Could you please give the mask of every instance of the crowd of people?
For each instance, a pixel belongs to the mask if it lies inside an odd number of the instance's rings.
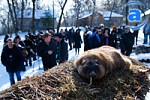
[[[81,44],[84,43],[84,51],[85,51],[105,45],[111,46],[118,49],[119,48],[121,49],[121,53],[127,56],[130,56],[134,44],[137,44],[138,30],[136,30],[132,32],[130,31],[130,27],[126,26],[122,28],[113,27],[111,28],[106,27],[102,24],[98,27],[91,28],[87,26],[85,27],[85,31],[83,35],[83,41],[80,34],[81,30],[81,29],[77,28],[79,29],[70,28],[68,31],[67,27],[65,30],[61,29],[59,33],[56,33],[51,30],[46,32],[40,31],[38,35],[33,34],[29,31],[27,35],[25,35],[25,40],[21,40],[21,37],[18,35],[13,39],[7,34],[4,39],[4,44],[1,56],[1,61],[4,66],[5,66],[9,76],[10,82],[11,85],[15,84],[14,76],[16,73],[17,79],[19,82],[21,79],[21,72],[26,70],[26,66],[32,66],[32,62],[40,57],[42,58],[43,65],[44,71],[45,71],[53,67],[58,64],[62,63],[68,60],[68,51],[73,49],[73,47],[75,51],[75,55],[78,55],[80,52]],[[147,43],[147,35],[150,29],[150,26],[146,24],[146,28],[144,28],[144,43]]]
[[[118,49],[119,47],[121,50],[122,54],[127,55],[125,56],[130,56],[131,52],[132,52],[132,48],[134,44],[135,32],[131,33],[130,29],[131,28],[127,26],[122,29],[120,29],[114,26],[112,29],[112,31],[110,28],[102,26],[98,27],[94,27],[92,31],[89,27],[86,27],[86,31],[84,33],[84,51],[95,48],[105,45],[111,46]]]

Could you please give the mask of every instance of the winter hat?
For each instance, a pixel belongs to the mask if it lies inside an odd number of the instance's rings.
[[[59,33],[57,34],[55,34],[54,37],[64,38],[63,37],[60,33]]]

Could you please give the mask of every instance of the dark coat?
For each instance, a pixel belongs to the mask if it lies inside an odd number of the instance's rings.
[[[73,42],[73,37],[74,33],[73,29],[70,29],[67,35],[67,39],[72,42]]]
[[[146,24],[146,26],[144,26],[143,33],[146,34],[150,35],[150,24]]]
[[[56,44],[54,40],[52,38],[48,46],[45,42],[45,41],[40,42],[37,48],[37,52],[38,56],[41,56],[42,57],[42,61],[45,69],[51,68],[56,65]],[[48,53],[49,49],[50,50],[54,52],[50,55]]]
[[[110,46],[114,47],[115,48],[116,48],[117,42],[117,31],[112,31],[110,35]]]
[[[84,40],[84,51],[86,51],[90,49],[89,36],[91,34],[87,34],[88,31],[86,31],[83,36]]]
[[[96,48],[100,46],[100,42],[101,42],[99,35],[95,32],[92,32],[92,33],[89,37],[90,49]]]
[[[125,33],[121,36],[122,40],[121,38],[121,42],[125,47],[129,48],[127,47],[132,47],[134,43],[134,33],[133,35],[130,31],[130,33]]]
[[[58,57],[57,58],[60,62],[61,63],[68,60],[68,43],[65,42],[63,38],[60,42],[60,43],[57,44],[58,51],[57,54],[58,52]]]
[[[134,43],[134,34],[130,32],[128,33],[124,33],[121,37],[120,43],[121,51],[122,53],[128,56],[130,56],[131,52],[132,52],[132,48]]]
[[[34,46],[34,43],[30,40],[24,40],[25,46],[26,44],[26,49],[29,54],[28,53],[28,57],[33,55],[34,54],[33,50]]]
[[[99,37],[101,41],[100,42],[99,46],[101,46],[105,45],[105,36],[103,34],[99,34]]]
[[[12,49],[9,49],[7,44],[3,49],[1,56],[1,61],[4,66],[6,66],[6,71],[9,72],[23,71],[24,70],[22,66],[23,57],[20,50],[19,49],[15,44]]]
[[[75,33],[73,37],[74,39],[74,48],[81,48],[81,45],[82,41],[80,33]]]

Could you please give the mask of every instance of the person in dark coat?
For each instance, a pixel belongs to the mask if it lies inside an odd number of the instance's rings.
[[[13,43],[13,39],[9,38],[6,46],[4,46],[1,56],[1,60],[2,64],[6,67],[6,71],[8,72],[10,83],[11,85],[15,84],[14,74],[16,74],[18,82],[19,81],[21,80],[21,71],[23,71],[23,69],[21,65],[22,65],[22,62],[23,58],[21,52],[18,47],[14,44]]]
[[[117,28],[114,26],[111,32],[110,37],[110,46],[115,47],[113,48],[117,48]]]
[[[135,43],[137,46],[138,36],[139,30],[134,30],[133,34],[135,35]]]
[[[40,42],[37,48],[37,52],[38,56],[42,57],[42,61],[44,66],[44,71],[45,71],[51,68],[56,65],[56,45],[55,41],[51,38],[51,34],[47,33],[46,33],[43,35],[44,41]]]
[[[64,62],[68,60],[68,43],[64,41],[64,39],[62,35],[60,34],[55,34],[55,39],[57,43],[57,59],[56,57],[58,64],[59,62],[59,64]]]
[[[104,41],[105,37],[102,30],[100,29],[98,29],[97,33],[98,33],[100,40],[99,46],[103,46],[104,45]]]
[[[33,52],[34,45],[33,41],[30,40],[29,35],[25,35],[25,39],[24,42],[26,46],[26,51],[27,49],[28,54],[25,61],[26,62],[26,66],[28,66],[28,62],[29,60],[29,65],[32,66],[32,59],[31,58],[34,54],[34,50]]]
[[[91,32],[89,27],[86,27],[86,30],[83,35],[84,43],[84,51],[86,51],[90,49],[89,36],[93,33]]]
[[[134,34],[130,32],[130,28],[128,26],[126,27],[125,28],[125,32],[121,37],[120,43],[121,53],[127,56],[131,56],[130,55],[132,51],[132,49],[134,42]]]
[[[149,43],[150,45],[150,23],[147,23],[144,27],[143,31],[144,35],[144,40],[143,44],[145,44]],[[149,42],[148,39],[148,35],[149,37]]]
[[[74,43],[75,53],[77,54],[78,53],[79,55],[79,50],[81,47],[82,40],[81,37],[80,33],[80,29],[77,29],[73,37],[74,39]]]
[[[111,39],[110,33],[110,29],[108,28],[104,28],[104,43],[103,41],[104,44],[102,45],[109,45],[109,47],[111,43],[110,39]]]
[[[20,36],[18,35],[14,38],[14,42],[16,45],[21,51],[23,57],[22,66],[24,68],[24,72],[26,70],[25,67],[24,63],[25,61],[26,56],[27,58],[28,53],[26,49],[26,46],[24,42],[22,41]]]
[[[43,41],[43,32],[41,32],[38,34],[38,38],[36,39],[36,43],[37,45],[41,42]]]
[[[7,39],[10,37],[7,33],[4,38],[4,45],[6,45],[7,41]]]
[[[97,33],[97,29],[95,27],[92,32],[92,34],[90,34],[89,39],[90,49],[96,48],[100,46],[100,42],[101,42],[99,35]]]
[[[74,29],[72,28],[70,29],[69,30],[69,31],[67,35],[68,40],[70,49],[68,50],[72,50],[73,37],[74,33]]]

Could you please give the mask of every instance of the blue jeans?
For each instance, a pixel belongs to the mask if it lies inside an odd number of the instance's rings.
[[[18,81],[22,80],[21,79],[21,71],[16,71],[18,72],[8,72],[9,76],[10,83],[11,85],[15,84],[15,81],[14,74],[16,74],[17,80]]]
[[[144,43],[142,44],[147,44],[148,38],[148,34],[144,34]]]

